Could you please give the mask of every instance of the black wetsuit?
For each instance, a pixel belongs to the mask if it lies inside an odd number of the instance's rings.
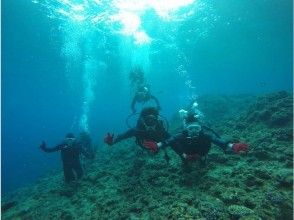
[[[139,119],[136,127],[130,129],[124,133],[117,136],[114,140],[114,144],[128,138],[135,137],[136,139],[136,143],[140,146],[145,149],[144,145],[143,147],[143,142],[146,141],[151,141],[160,142],[170,137],[169,133],[165,130],[164,124],[162,120],[158,120],[156,125],[155,125],[153,129],[147,129],[149,128],[144,125],[143,119]]]
[[[142,98],[140,95],[136,94],[132,101],[131,108],[134,113],[135,111],[135,106],[137,102],[139,103],[143,103],[147,102],[151,100],[154,100],[156,104],[156,108],[159,109],[160,109],[160,105],[158,99],[154,96],[149,93],[148,93]]]
[[[75,141],[71,144],[73,145],[68,145],[64,142],[60,144],[53,148],[45,148],[42,150],[49,153],[52,152],[61,151],[61,158],[63,163],[63,167],[65,182],[68,183],[74,180],[75,180],[75,176],[73,172],[74,170],[75,172],[78,180],[79,179],[83,176],[83,170],[80,161],[80,154],[82,154],[88,158],[93,158],[93,156],[86,151],[84,149],[79,142]]]
[[[209,128],[203,127],[202,128],[198,137],[192,138],[188,138],[186,133],[184,132],[183,132],[171,137],[168,139],[162,142],[162,147],[171,146],[174,151],[183,159],[183,154],[190,155],[197,155],[201,157],[207,155],[210,149],[212,143],[215,144],[220,147],[225,151],[229,142],[222,139],[211,130]]]

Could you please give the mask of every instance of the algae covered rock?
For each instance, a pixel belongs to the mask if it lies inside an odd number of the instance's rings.
[[[269,171],[265,169],[258,168],[254,170],[254,174],[255,176],[265,180],[271,179],[271,175],[270,171]]]
[[[282,204],[285,200],[284,196],[280,193],[278,192],[270,191],[266,193],[266,198],[274,205],[278,205]]]
[[[282,170],[277,176],[277,180],[280,186],[283,187],[293,187],[293,171],[289,169],[290,170]]]
[[[69,211],[62,211],[61,216],[60,214],[60,219],[63,220],[73,220],[74,219],[72,215]]]
[[[284,125],[288,123],[293,119],[291,119],[292,117],[292,112],[288,111],[282,111],[280,112],[275,112],[272,114],[269,122],[271,126],[278,126],[276,127]]]
[[[254,211],[244,206],[238,205],[232,205],[228,207],[228,211],[232,217],[237,218],[241,218],[241,217],[250,215],[254,214]]]
[[[13,207],[18,203],[15,201],[9,201],[11,202],[2,203],[1,206],[1,212],[4,212]]]
[[[260,97],[257,100],[249,109],[245,117],[241,118],[250,123],[260,123],[266,125],[270,127],[291,126],[293,121],[293,106],[292,95],[284,91],[279,92],[271,94]]]
[[[232,191],[225,190],[220,196],[223,201],[227,203],[232,202],[230,203],[234,203],[238,201],[239,200],[238,195],[236,192],[232,192]]]
[[[226,214],[224,207],[220,202],[215,201],[213,202],[200,202],[198,206],[198,208],[200,211],[202,216],[206,218],[207,220],[211,220],[226,219],[228,216]]]

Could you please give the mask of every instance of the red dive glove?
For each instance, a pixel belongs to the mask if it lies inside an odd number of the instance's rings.
[[[110,135],[112,134],[108,133],[107,134],[104,138],[104,143],[109,144],[107,145],[112,145],[113,144],[114,134]]]
[[[247,144],[243,143],[234,143],[232,147],[232,150],[236,153],[240,153],[242,151],[246,152],[248,151],[248,147],[249,147]]]
[[[143,147],[144,146],[153,153],[156,153],[158,151],[158,147],[156,142],[152,141],[144,141],[143,143]]]

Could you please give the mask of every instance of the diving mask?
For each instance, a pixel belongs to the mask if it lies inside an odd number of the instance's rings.
[[[154,115],[148,115],[144,117],[144,121],[147,126],[155,126],[157,123],[157,117]]]
[[[199,135],[201,131],[202,128],[200,124],[196,123],[191,123],[193,124],[188,125],[186,128],[188,138],[195,138],[199,137]]]

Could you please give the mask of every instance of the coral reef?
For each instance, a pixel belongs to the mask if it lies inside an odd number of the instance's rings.
[[[2,198],[2,204],[13,202],[12,206],[2,211],[2,219],[141,219],[205,219],[209,220],[224,219],[285,219],[292,219],[293,168],[293,109],[292,94],[285,92],[280,92],[258,97],[249,96],[229,97],[204,97],[205,102],[199,100],[199,106],[206,106],[202,111],[206,113],[207,120],[211,121],[214,129],[221,135],[228,135],[229,139],[242,141],[250,144],[250,151],[246,154],[239,154],[225,153],[216,147],[212,147],[205,165],[198,163],[191,164],[190,169],[183,169],[180,158],[170,149],[166,149],[171,161],[165,161],[164,151],[152,156],[135,145],[135,140],[127,140],[111,147],[103,146],[98,147],[96,159],[86,165],[86,174],[82,180],[67,186],[62,183],[63,177],[61,172],[44,178],[34,185],[17,191],[6,197]],[[170,124],[174,132],[181,122],[175,117]],[[219,108],[221,102],[227,108]]]

